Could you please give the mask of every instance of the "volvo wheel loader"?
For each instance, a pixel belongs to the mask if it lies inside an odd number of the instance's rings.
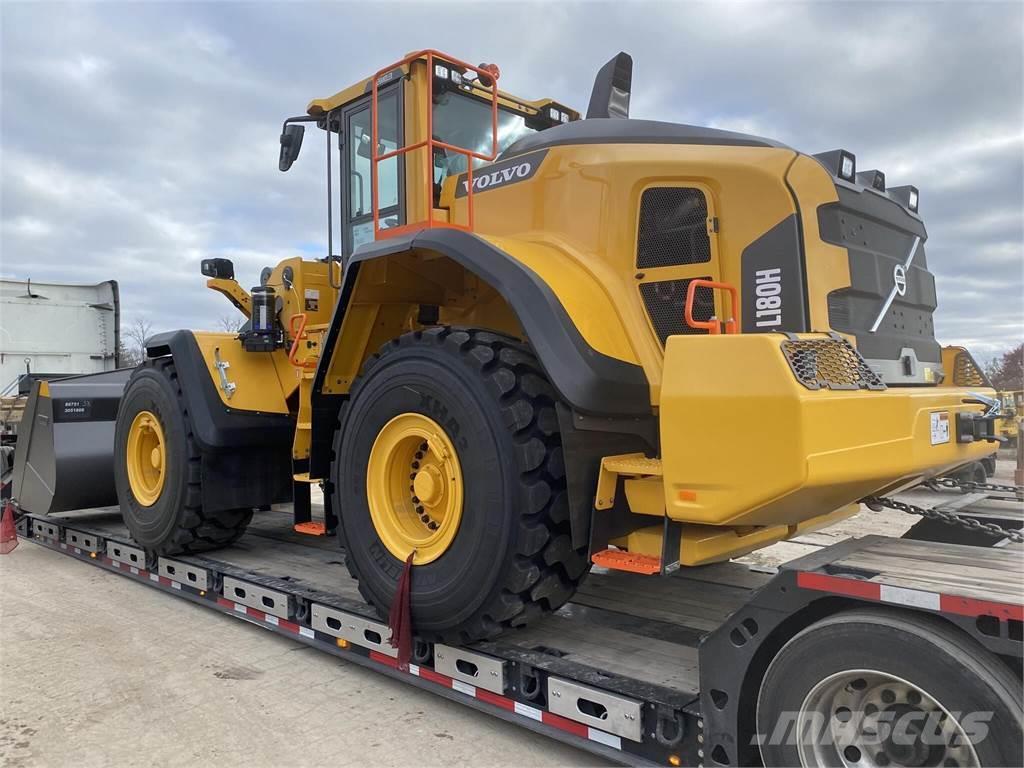
[[[632,60],[621,53],[599,71],[585,117],[552,99],[525,100],[498,89],[499,70],[428,50],[417,52],[284,121],[278,167],[286,172],[299,154],[307,124],[322,132],[328,182],[328,252],[322,260],[289,258],[263,270],[257,286],[246,291],[226,259],[204,260],[202,274],[248,319],[240,334],[176,331],[150,338],[147,361],[134,371],[117,408],[114,457],[117,502],[135,541],[153,553],[199,552],[240,537],[255,511],[293,500],[299,528],[310,529],[309,486],[323,486],[328,532],[336,528],[364,596],[383,613],[392,604],[404,573],[417,633],[462,641],[490,636],[562,606],[592,565],[651,574],[727,559],[851,515],[861,498],[902,489],[992,453],[992,392],[944,365],[932,325],[936,299],[916,187],[890,186],[881,170],[862,170],[846,149],[808,155],[773,140],[721,130],[629,118]],[[52,410],[56,385],[32,407]]]

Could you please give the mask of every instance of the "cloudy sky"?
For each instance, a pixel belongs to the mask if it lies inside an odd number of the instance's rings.
[[[527,98],[549,96],[584,110],[595,71],[619,49],[635,56],[632,116],[721,127],[773,137],[808,153],[843,147],[856,152],[859,167],[884,169],[890,185],[913,183],[921,189],[921,209],[929,231],[928,260],[939,281],[939,340],[967,344],[984,358],[1021,341],[1024,250],[1024,116],[1022,112],[1022,5],[1016,2],[737,4],[526,4],[226,3],[17,3],[0,3],[2,98],[0,134],[0,272],[7,278],[85,282],[116,278],[121,284],[124,323],[145,317],[156,328],[215,327],[231,306],[204,287],[198,261],[215,255],[233,258],[241,283],[256,284],[260,267],[297,253],[322,254],[326,235],[322,159],[308,150],[287,176],[275,168],[281,118],[302,113],[309,98],[327,96],[409,51],[434,46],[470,61],[498,62],[504,88]]]

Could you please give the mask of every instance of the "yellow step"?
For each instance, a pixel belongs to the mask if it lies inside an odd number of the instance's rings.
[[[645,483],[657,484],[662,475],[662,463],[660,459],[646,457],[641,453],[636,453],[602,457],[594,504],[596,509],[609,509],[613,507],[618,477],[646,479]],[[636,482],[627,478],[627,483]],[[658,514],[662,513],[664,509],[659,509]]]
[[[602,461],[602,469],[620,475],[643,476],[662,476],[662,463],[660,459],[645,457],[641,454],[629,454],[625,455],[604,457]]]

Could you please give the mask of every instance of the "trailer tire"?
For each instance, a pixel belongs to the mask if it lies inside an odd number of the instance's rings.
[[[194,437],[190,414],[186,409],[179,379],[172,357],[161,357],[145,361],[132,374],[120,402],[115,430],[114,477],[122,517],[134,540],[148,551],[157,555],[202,552],[229,545],[243,534],[252,517],[253,509],[204,510],[202,502],[202,459]],[[148,505],[140,503],[132,489],[128,467],[128,448],[129,432],[135,419],[143,412],[148,412],[159,422],[164,443],[165,467],[157,498]]]
[[[978,764],[983,766],[1022,765],[1022,705],[1020,680],[1005,663],[959,630],[927,615],[880,609],[845,611],[811,625],[789,640],[771,661],[759,690],[756,719],[764,766],[860,764],[875,765],[967,765],[962,752],[944,753],[948,747],[921,740],[909,746],[896,736],[929,721],[919,712],[949,713],[973,745]],[[785,731],[795,735],[803,729],[802,724],[815,724],[819,734],[830,734],[833,746],[798,745]],[[848,723],[850,728],[837,737],[835,729]],[[892,739],[883,738],[886,728]]]
[[[544,612],[555,610],[568,600],[589,569],[585,548],[572,549],[567,511],[564,464],[555,408],[557,398],[529,346],[517,339],[482,330],[440,327],[400,336],[367,361],[342,410],[331,473],[340,509],[339,531],[349,568],[366,600],[384,617],[392,603],[404,564],[401,552],[378,531],[382,505],[375,503],[378,524],[374,522],[369,484],[381,476],[370,459],[390,424],[406,417],[441,427],[457,454],[460,504],[451,541],[411,569],[412,625],[419,636],[451,642],[464,642],[491,637]],[[383,505],[388,514],[398,515],[402,501]]]

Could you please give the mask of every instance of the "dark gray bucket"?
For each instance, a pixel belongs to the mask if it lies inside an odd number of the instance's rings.
[[[33,386],[19,430],[14,465],[12,495],[22,510],[42,514],[117,504],[113,470],[114,431],[118,406],[124,389],[134,369],[121,369],[116,371],[65,378],[42,383],[43,388],[49,388],[49,396],[41,395],[39,381]]]

